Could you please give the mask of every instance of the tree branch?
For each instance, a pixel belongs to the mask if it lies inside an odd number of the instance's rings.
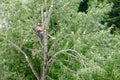
[[[42,25],[43,24],[45,28],[49,29],[49,24],[51,15],[53,10],[52,11],[53,8],[54,0],[52,0],[50,7],[48,11],[44,12],[43,11],[44,8],[43,7],[41,13],[42,11],[42,23],[43,21]],[[43,4],[43,6],[44,6],[44,5]]]
[[[47,21],[49,24],[50,20],[50,19],[53,9],[54,0],[52,0],[51,5],[48,12],[47,17]]]
[[[43,26],[44,17],[43,8],[43,7],[42,5],[41,10],[41,17],[42,21],[41,22]]]
[[[67,50],[61,50],[57,52],[49,59],[48,64],[54,63],[52,62],[54,58],[61,54],[65,54],[63,53],[69,51],[74,52],[80,57],[82,57],[82,55],[81,55],[75,50],[69,49],[65,49]]]
[[[29,65],[33,73],[37,79],[38,80],[40,80],[40,78],[37,73],[35,69],[32,64],[32,63],[27,55],[21,48],[11,41],[4,38],[5,40],[11,44],[22,53],[25,57],[25,58]]]

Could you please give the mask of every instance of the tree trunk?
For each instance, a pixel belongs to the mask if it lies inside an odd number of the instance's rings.
[[[44,6],[46,7],[46,5],[45,5],[42,7],[42,12],[41,10],[42,18],[42,26],[44,26],[44,33],[43,31],[44,38],[43,51],[43,59],[44,57],[43,66],[42,79],[43,80],[47,80],[47,76],[48,64],[48,44],[47,46],[48,42],[48,32],[50,19],[52,12],[53,4],[54,0],[52,0],[51,5],[48,11],[44,12],[43,7],[44,9]],[[46,1],[45,2],[46,4]]]
[[[47,80],[47,75],[48,63],[48,48],[47,44],[48,42],[48,38],[47,34],[48,34],[46,30],[44,32],[44,45],[43,49],[44,51],[43,55],[44,59],[43,67],[42,80]]]

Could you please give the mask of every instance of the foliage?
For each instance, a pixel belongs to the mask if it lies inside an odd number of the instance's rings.
[[[120,2],[119,0],[109,0],[109,2],[113,3],[113,5],[112,9],[109,14],[109,17],[104,20],[108,22],[108,26],[114,25],[113,26],[113,28],[111,32],[114,33],[116,33],[116,31],[119,32],[120,28],[119,30],[120,26],[120,4],[119,6]]]
[[[120,64],[119,60],[120,54],[120,41],[119,43],[120,36],[117,34],[114,35],[110,33],[111,28],[107,29],[107,25],[106,24],[104,25],[100,23],[105,19],[103,18],[108,16],[108,12],[111,10],[112,4],[107,2],[106,0],[101,1],[93,0],[89,0],[87,4],[88,4],[88,8],[86,13],[84,12],[78,12],[79,5],[82,0],[55,0],[54,9],[51,19],[49,33],[56,38],[53,40],[49,38],[49,54],[50,58],[54,55],[59,53],[60,54],[53,58],[55,60],[52,65],[49,65],[48,76],[48,80],[93,80],[91,79],[98,80],[108,80],[112,79],[115,80],[119,80],[120,78]],[[42,1],[38,0],[31,0],[26,3],[23,3],[19,0],[11,0],[7,1],[1,0],[0,2],[2,9],[0,12],[5,11],[7,20],[9,27],[7,27],[1,28],[0,33],[2,35],[4,35],[0,37],[0,71],[2,71],[2,73],[0,73],[1,80],[34,80],[36,79],[30,69],[23,55],[13,46],[8,42],[5,40],[7,39],[13,42],[19,46],[24,52],[26,52],[32,62],[32,63],[39,74],[40,76],[41,70],[41,66],[43,65],[42,60],[42,50],[35,35],[35,29],[36,23],[41,21],[41,12]],[[49,5],[49,0],[47,3],[48,7]]]

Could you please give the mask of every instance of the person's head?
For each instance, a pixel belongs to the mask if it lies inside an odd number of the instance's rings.
[[[37,26],[40,26],[40,23],[37,23]]]

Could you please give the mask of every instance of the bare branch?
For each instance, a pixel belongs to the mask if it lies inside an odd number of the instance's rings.
[[[52,0],[49,10],[43,13],[43,20],[44,18],[43,23],[44,25],[48,30],[49,28],[48,24],[49,25],[51,15],[53,10],[52,11],[53,8],[54,0]]]
[[[77,57],[82,57],[82,55],[81,55],[75,50],[69,49],[65,49],[67,50],[61,50],[57,52],[49,59],[48,64],[51,64],[51,61],[53,64],[52,60],[53,62],[54,58],[61,54],[65,54],[63,53],[69,51],[74,52],[79,56]],[[73,56],[73,55],[72,54],[72,56]]]
[[[49,37],[54,40],[56,38],[54,37],[49,34],[48,35]]]
[[[43,7],[42,5],[41,10],[41,15],[42,21],[41,22],[43,26],[44,17],[43,8]]]
[[[5,40],[11,44],[22,53],[25,57],[25,58],[29,65],[33,73],[37,79],[38,80],[40,80],[40,78],[37,73],[35,69],[32,64],[32,63],[27,55],[21,48],[11,41],[7,39],[4,38]]]
[[[50,20],[50,19],[53,9],[54,0],[52,0],[51,5],[49,9],[47,17],[48,17],[47,22],[51,21]]]

